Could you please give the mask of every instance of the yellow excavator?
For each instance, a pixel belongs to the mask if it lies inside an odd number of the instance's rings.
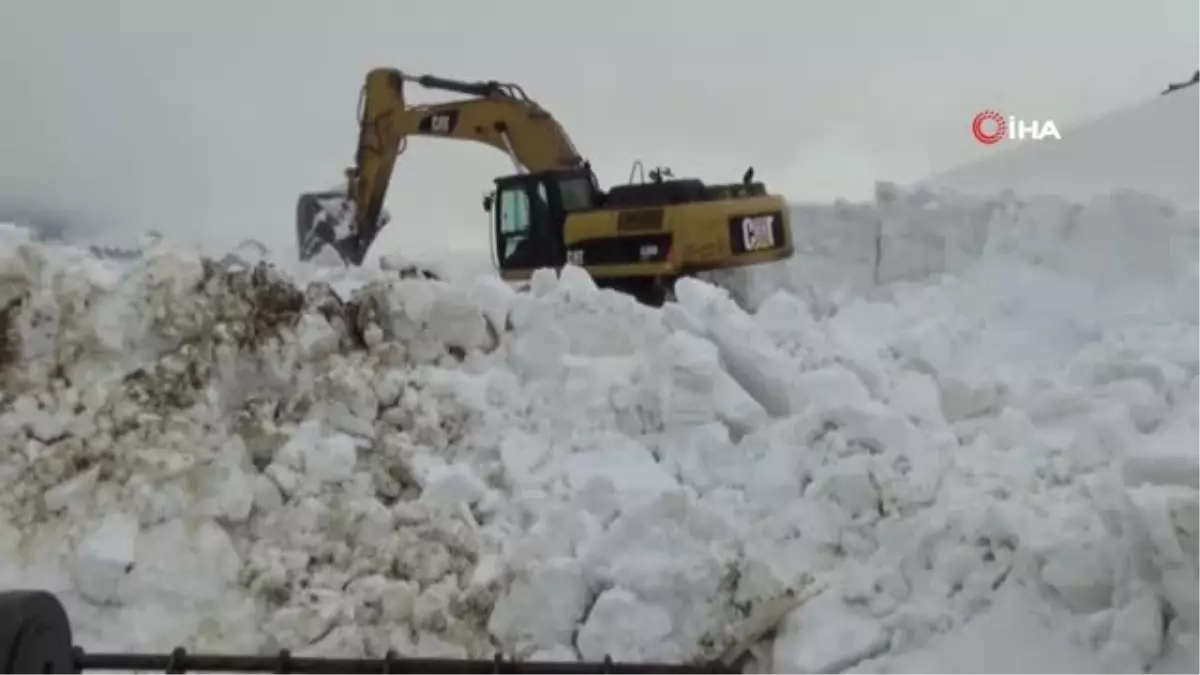
[[[395,163],[409,136],[470,140],[487,144],[509,155],[517,173],[495,179],[495,190],[484,197],[484,209],[490,213],[494,256],[501,277],[511,281],[527,280],[537,268],[584,267],[600,286],[619,289],[650,305],[661,305],[679,276],[788,259],[794,252],[786,202],[754,180],[752,166],[738,183],[710,185],[696,179],[675,179],[665,167],[646,172],[637,161],[627,183],[604,190],[557,120],[516,85],[496,82],[465,82],[427,75],[415,76],[387,67],[368,72],[359,102],[359,136],[354,165],[346,170],[346,188],[300,195],[297,210],[297,234],[300,259],[309,260],[328,245],[349,265],[361,265],[372,243],[389,219],[383,205]],[[404,95],[405,83],[466,95],[466,99],[426,105],[407,105]]]

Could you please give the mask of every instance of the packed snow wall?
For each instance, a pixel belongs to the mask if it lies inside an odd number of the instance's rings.
[[[791,213],[797,252],[790,260],[714,276],[753,308],[779,287],[809,299],[818,307],[870,293],[872,288],[976,268],[982,260],[1047,267],[1077,279],[1118,286],[1127,282],[1140,285],[1147,276],[1157,284],[1191,273],[1197,256],[1195,209],[1183,208],[1157,197],[1119,189],[1079,203],[1059,196],[1020,196],[1011,192],[989,196],[965,195],[948,189],[908,188],[880,182],[874,201],[825,204],[793,204]],[[1184,303],[1196,291],[1182,280],[1174,292]],[[1146,220],[1139,226],[1113,213],[1136,214]]]
[[[878,203],[802,208],[797,221],[816,233],[794,262],[765,271],[749,314],[712,286],[688,279],[661,311],[595,287],[579,269],[540,273],[523,294],[488,276],[460,284],[402,277],[394,270],[361,269],[341,288],[310,280],[311,268],[229,270],[158,242],[138,261],[97,260],[81,250],[6,237],[1,250],[0,587],[46,587],[63,595],[85,648],[263,651],[286,647],[305,655],[450,655],[684,660],[715,655],[738,639],[742,620],[769,604],[815,594],[756,647],[754,669],[786,672],[1195,668],[1197,613],[1197,214],[1131,193],[1076,206],[1056,199],[970,198],[882,187]]]

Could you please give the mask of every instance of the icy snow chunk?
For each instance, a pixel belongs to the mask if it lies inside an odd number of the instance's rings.
[[[738,434],[746,434],[768,423],[770,419],[766,409],[727,373],[720,371],[715,375],[712,394],[713,403],[719,418]]]
[[[1061,626],[1048,623],[1038,612],[1037,601],[1022,591],[1002,591],[991,606],[982,613],[969,619],[964,626],[936,637],[928,646],[892,658],[884,657],[861,665],[857,672],[960,673],[1066,673],[1103,672],[1094,649],[1073,641]]]
[[[882,654],[890,647],[890,634],[877,620],[863,616],[844,605],[834,593],[826,592],[791,613],[781,625],[773,647],[772,662],[774,672],[817,673],[835,673],[844,671],[864,660]]]
[[[1068,541],[1046,553],[1047,557],[1041,569],[1042,580],[1057,591],[1064,604],[1077,613],[1090,613],[1099,611],[1111,605],[1115,573],[1109,551],[1097,550],[1095,545],[1085,541]]]
[[[717,346],[726,371],[770,414],[777,417],[788,415],[792,408],[787,382],[795,375],[794,366],[754,321],[732,301],[724,291],[692,278],[683,278],[676,283],[676,292],[680,305],[706,323],[706,336]]]
[[[82,502],[88,496],[92,493],[96,486],[100,471],[100,467],[96,466],[69,479],[47,490],[43,498],[47,511],[56,512]]]
[[[534,379],[551,377],[562,371],[563,359],[567,352],[569,339],[562,330],[553,325],[538,325],[520,333],[509,347],[509,361],[514,371],[527,378]]]
[[[715,416],[728,424],[739,433],[745,433],[766,423],[768,419],[766,412],[735,380],[722,370],[716,346],[707,340],[688,333],[674,333],[652,353],[652,362],[666,369],[666,378],[661,381],[659,395],[664,421],[669,426],[708,423]]]
[[[452,465],[448,466],[433,466],[427,471],[423,481],[420,501],[436,509],[453,509],[463,504],[472,506],[486,493],[487,489],[483,482],[468,467],[461,465]]]
[[[241,566],[241,559],[228,533],[212,519],[174,520],[145,530],[137,540],[137,561],[131,580],[140,597],[164,597],[169,601],[207,602],[216,599],[233,583]]]
[[[201,496],[201,510],[208,515],[217,518],[225,518],[232,522],[244,522],[249,516],[254,500],[254,489],[251,480],[240,466],[229,461],[220,461],[205,467],[199,472],[197,494]]]
[[[1196,452],[1196,435],[1192,433],[1158,434],[1141,439],[1136,451],[1125,459],[1122,467],[1125,484],[1132,487],[1144,484],[1165,485],[1178,485],[1195,489],[1200,487],[1200,453]]]
[[[668,641],[672,629],[671,616],[662,608],[642,602],[631,592],[619,587],[606,590],[599,595],[588,614],[586,622],[579,630],[577,645],[581,656],[587,661],[601,661],[607,656],[617,661],[635,662],[666,661],[679,657]]]
[[[476,278],[468,293],[471,299],[479,309],[498,331],[504,331],[508,320],[509,307],[517,293],[505,280],[492,276],[483,276]]]
[[[299,603],[291,604],[279,609],[267,620],[264,631],[273,638],[278,648],[297,650],[313,644],[320,638],[328,634],[349,609],[340,593],[325,589],[312,589],[301,594]]]
[[[731,534],[712,521],[699,509],[692,507],[685,491],[673,491],[624,509],[603,534],[591,540],[585,548],[584,563],[588,579],[594,587],[619,586],[635,594],[641,601],[661,607],[670,615],[674,641],[693,654],[702,637],[720,629],[730,618],[722,611],[728,596],[722,591],[731,570],[730,551],[724,547]]]
[[[648,450],[631,441],[622,446],[616,445],[618,439],[613,439],[613,443],[589,452],[574,453],[562,460],[562,470],[569,485],[576,489],[583,489],[592,481],[600,479],[609,481],[617,492],[629,497],[653,497],[677,488],[678,484],[656,461]]]
[[[666,345],[668,349],[665,359],[671,369],[671,374],[680,384],[699,391],[710,391],[713,379],[720,370],[720,366],[717,348],[710,341],[684,333],[674,333],[668,338]]]
[[[337,332],[324,317],[317,314],[306,313],[300,317],[296,328],[298,345],[303,358],[310,360],[323,358],[337,351],[339,336]]]
[[[1141,667],[1145,668],[1160,654],[1163,644],[1163,608],[1159,596],[1146,584],[1137,590],[1134,596],[1125,606],[1118,610],[1114,619],[1109,643],[1121,644],[1128,647],[1132,654],[1136,656]]]
[[[587,608],[588,590],[578,561],[556,557],[536,565],[514,582],[496,604],[488,623],[488,629],[510,653],[521,657],[535,650],[552,648],[558,645],[569,645],[577,627]]]
[[[866,387],[857,375],[841,365],[832,365],[815,370],[800,373],[793,385],[799,409],[814,407],[819,411],[844,406],[859,406],[867,404],[871,397]]]
[[[274,465],[283,468],[301,469],[305,475],[318,482],[342,482],[350,480],[353,476],[357,458],[356,444],[354,438],[341,433],[322,435],[319,422],[307,422],[298,429],[295,435],[277,452]],[[285,492],[289,491],[287,487],[281,484]]]
[[[870,470],[870,465],[866,457],[858,456],[844,460],[819,472],[810,489],[812,495],[829,499],[843,509],[853,518],[877,510],[880,500],[876,484]]]
[[[547,268],[541,268],[534,271],[530,278],[529,284],[532,295],[536,298],[540,298],[544,297],[554,290],[558,284],[558,278],[554,269]]]
[[[80,595],[90,602],[103,605],[118,602],[127,578],[135,565],[135,549],[139,526],[136,517],[125,513],[110,513],[84,537],[75,551],[74,580]]]
[[[431,307],[427,318],[428,330],[437,339],[450,346],[469,350],[488,347],[491,341],[483,314],[472,299],[466,294],[455,291],[448,291],[437,296]]]
[[[895,377],[888,398],[888,403],[917,421],[943,426],[946,422],[941,409],[940,392],[936,380],[927,374],[913,371],[906,371]]]
[[[279,508],[283,505],[283,495],[278,485],[264,474],[254,476],[252,483],[252,492],[253,508],[263,513],[268,513]]]
[[[952,422],[996,412],[1004,402],[1004,394],[999,384],[974,384],[956,377],[947,376],[940,379],[941,389],[940,403],[946,420]]]
[[[598,288],[591,276],[584,268],[568,264],[561,269],[559,278],[558,289],[575,298],[580,298],[597,292]]]
[[[500,459],[505,475],[514,486],[522,486],[533,478],[534,469],[548,457],[550,450],[544,438],[522,433],[516,430],[506,430],[499,441]]]
[[[353,476],[357,453],[354,439],[344,434],[338,434],[326,437],[319,445],[307,446],[305,454],[305,470],[308,476],[323,482],[340,482],[350,480]]]
[[[1142,432],[1151,432],[1165,416],[1168,411],[1165,397],[1144,379],[1127,379],[1108,383],[1100,388],[1099,393],[1103,396],[1125,404],[1135,426]]]
[[[664,325],[672,330],[685,333],[699,337],[705,337],[706,331],[703,322],[681,305],[674,303],[666,303],[661,310]]]
[[[760,304],[754,315],[754,319],[777,343],[796,342],[810,348],[823,346],[826,340],[824,334],[805,303],[791,294],[783,290],[776,290]]]

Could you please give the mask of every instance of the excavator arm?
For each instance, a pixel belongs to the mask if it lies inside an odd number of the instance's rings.
[[[301,260],[312,258],[325,244],[334,248],[346,264],[359,265],[388,219],[383,207],[395,163],[410,135],[476,141],[507,153],[520,173],[586,166],[560,124],[516,85],[493,82],[464,82],[426,75],[413,77],[395,69],[383,68],[370,71],[363,86],[359,109],[359,133],[354,165],[346,170],[347,183],[343,189],[301,195],[297,210],[297,234]],[[469,96],[462,100],[426,105],[407,105],[404,95],[404,84],[408,83]]]

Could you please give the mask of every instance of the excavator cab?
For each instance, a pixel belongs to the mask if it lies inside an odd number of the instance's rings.
[[[485,206],[491,209],[496,259],[502,275],[511,276],[543,267],[559,267],[568,262],[564,237],[564,224],[569,213],[599,208],[603,196],[589,167],[575,169],[552,170],[501,177],[495,180],[496,191],[485,200]]]

